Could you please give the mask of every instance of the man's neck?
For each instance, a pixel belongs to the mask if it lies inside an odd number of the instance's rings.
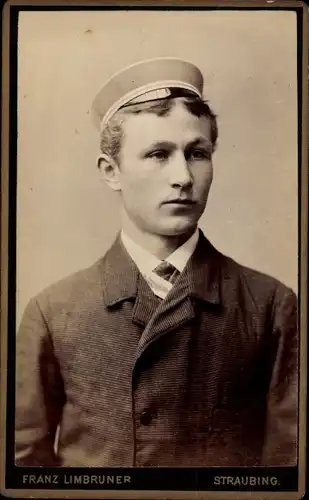
[[[123,226],[123,231],[136,243],[156,257],[161,260],[165,259],[170,255],[178,248],[186,242],[192,235],[197,228],[193,228],[190,232],[183,234],[175,236],[169,236],[153,234],[145,232],[141,230],[131,223],[124,223]]]

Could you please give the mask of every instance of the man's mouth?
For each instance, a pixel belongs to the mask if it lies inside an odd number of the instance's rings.
[[[196,203],[192,200],[190,199],[186,199],[176,198],[178,199],[173,199],[166,202],[163,204],[170,204],[187,205],[193,205]]]

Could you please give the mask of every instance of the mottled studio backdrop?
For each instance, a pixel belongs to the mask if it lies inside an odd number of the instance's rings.
[[[76,270],[89,265],[106,251],[119,229],[118,200],[99,179],[96,164],[99,147],[98,135],[90,120],[89,110],[92,99],[107,78],[125,66],[143,59],[164,56],[182,57],[200,66],[205,78],[205,94],[219,118],[219,145],[214,157],[214,180],[208,206],[199,225],[218,249],[244,264],[275,276],[296,290],[297,285],[297,129],[296,20],[294,13],[278,11],[206,11],[202,12],[166,11],[160,12],[138,11],[68,11],[64,12],[21,12],[19,21],[18,106],[17,315],[18,319],[30,297],[49,284]]]

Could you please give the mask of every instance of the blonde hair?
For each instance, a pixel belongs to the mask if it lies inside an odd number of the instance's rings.
[[[182,95],[177,97],[173,96],[168,98],[161,99],[125,106],[119,110],[103,129],[100,134],[100,147],[101,153],[109,156],[118,162],[121,148],[121,142],[123,135],[123,125],[128,115],[143,113],[153,113],[159,116],[167,116],[177,101],[181,100],[188,111],[197,117],[204,116],[209,118],[211,123],[211,138],[213,152],[216,147],[218,136],[217,116],[213,112],[207,102],[192,94],[182,91]]]

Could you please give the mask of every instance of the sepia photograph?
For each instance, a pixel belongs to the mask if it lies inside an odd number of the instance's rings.
[[[307,165],[304,155],[304,74],[303,9],[281,8],[212,8],[205,2],[204,8],[106,7],[19,9],[17,15],[16,57],[15,162],[14,186],[15,250],[8,279],[15,296],[9,295],[9,319],[6,469],[12,486],[26,490],[89,489],[104,496],[115,490],[118,498],[133,490],[210,491],[213,499],[218,492],[289,492],[299,499],[299,476],[303,470],[305,442],[299,439],[305,428],[304,397],[304,339],[306,326],[304,267],[306,207],[303,197]]]

